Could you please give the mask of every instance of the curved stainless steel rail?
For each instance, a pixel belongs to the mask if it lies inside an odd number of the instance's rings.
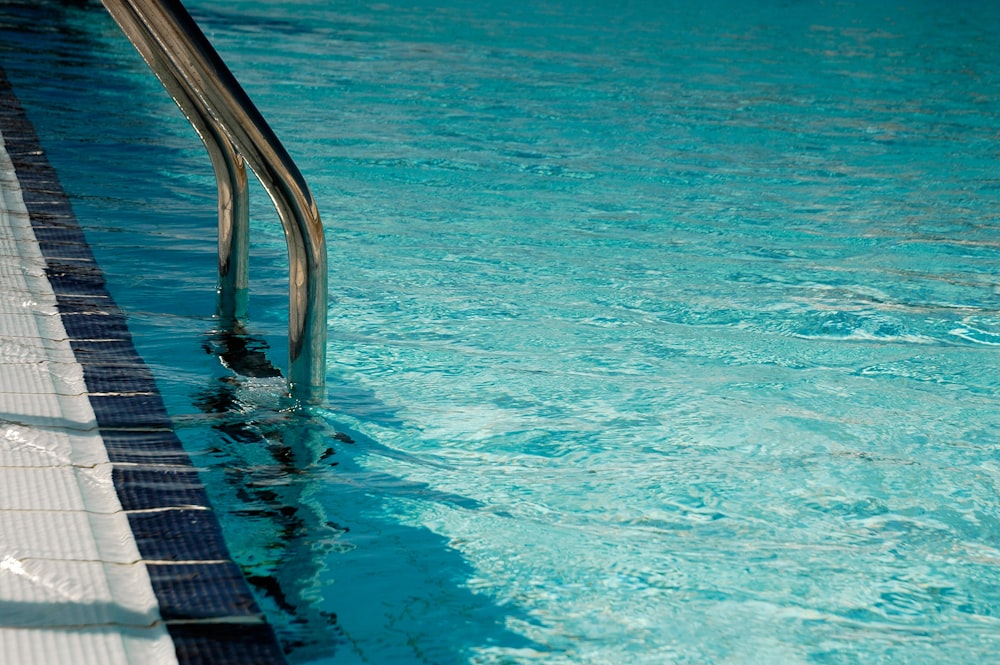
[[[246,162],[261,182],[275,206],[283,226],[289,254],[289,384],[292,394],[311,403],[323,400],[326,364],[327,255],[322,226],[315,202],[298,168],[229,69],[179,0],[102,0],[105,6],[178,105],[206,145],[217,178],[219,194],[219,244],[220,314],[230,322],[245,315],[248,283],[248,215]]]

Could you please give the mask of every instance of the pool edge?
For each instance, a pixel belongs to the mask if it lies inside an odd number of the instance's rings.
[[[55,294],[57,308],[76,361],[82,366],[87,392],[110,463],[115,489],[149,575],[163,622],[171,636],[180,665],[243,663],[274,665],[286,663],[274,632],[261,613],[239,568],[232,560],[198,474],[177,437],[148,367],[135,350],[125,317],[106,289],[103,273],[94,258],[68,198],[4,72],[0,66],[0,124],[34,234],[45,261],[45,274]]]

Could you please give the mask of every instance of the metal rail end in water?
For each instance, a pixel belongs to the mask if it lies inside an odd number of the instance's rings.
[[[275,205],[284,230],[289,256],[289,366],[287,378],[291,393],[307,403],[320,403],[325,397],[327,314],[327,250],[318,209],[300,171],[224,62],[179,0],[102,0],[104,5],[183,112],[206,145],[219,183],[220,275],[220,312],[224,319],[238,317],[245,312],[248,213],[244,160],[260,181]]]

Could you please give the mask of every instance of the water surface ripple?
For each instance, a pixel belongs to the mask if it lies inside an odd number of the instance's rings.
[[[200,453],[247,570],[256,578],[280,577],[282,595],[260,591],[289,645],[291,662],[633,664],[985,663],[1000,649],[1000,463],[998,459],[1000,310],[997,143],[1000,120],[1000,17],[987,2],[711,2],[361,3],[190,0],[190,6],[313,183],[331,248],[330,407],[308,426],[268,398],[274,385],[234,382],[199,349],[212,327],[211,299],[150,305],[148,296],[115,296],[128,306],[192,449]],[[284,358],[283,241],[264,199],[256,201],[252,344]],[[158,139],[167,179],[204,221],[213,215],[198,144]],[[162,221],[167,257],[202,234]],[[75,187],[82,208],[108,209],[83,176]],[[128,260],[100,257],[124,289]],[[162,123],[179,137],[186,131],[164,102]],[[130,64],[129,85],[154,89],[133,60]],[[179,347],[191,348],[192,366],[174,367]],[[92,237],[109,239],[118,232],[94,227]],[[170,191],[149,204],[169,209]]]

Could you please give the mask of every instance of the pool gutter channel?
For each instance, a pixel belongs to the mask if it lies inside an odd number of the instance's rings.
[[[109,293],[103,276],[66,195],[4,73],[0,67],[0,130],[38,249],[44,259],[44,277],[51,286],[58,315],[74,359],[80,366],[93,419],[75,426],[68,421],[47,425],[63,435],[99,436],[104,451],[71,450],[69,466],[77,477],[84,470],[108,466],[121,511],[125,514],[140,560],[119,562],[144,566],[157,603],[153,625],[166,626],[176,658],[156,661],[181,665],[241,663],[268,665],[286,663],[274,633],[260,611],[241,572],[229,554],[220,527],[197,472],[176,435],[150,370],[136,352],[125,317]],[[19,559],[0,551],[0,596],[1,611],[14,582],[25,576],[17,568]],[[2,662],[37,663],[80,661],[77,654],[5,653],[5,640],[0,640]],[[134,632],[135,626],[122,624],[64,628],[77,639],[79,633]],[[1,469],[6,473],[30,474],[24,466]],[[0,632],[10,628],[4,612],[0,611]],[[0,503],[0,516],[17,512]],[[14,626],[28,631],[45,626]],[[14,389],[12,399],[17,401],[22,390]],[[55,531],[48,536],[57,539],[66,535]],[[49,367],[54,386],[59,381]],[[24,404],[31,400],[31,395],[22,395]],[[145,662],[128,657],[122,662]],[[152,617],[136,618],[141,624]],[[13,641],[10,648],[24,649]]]

